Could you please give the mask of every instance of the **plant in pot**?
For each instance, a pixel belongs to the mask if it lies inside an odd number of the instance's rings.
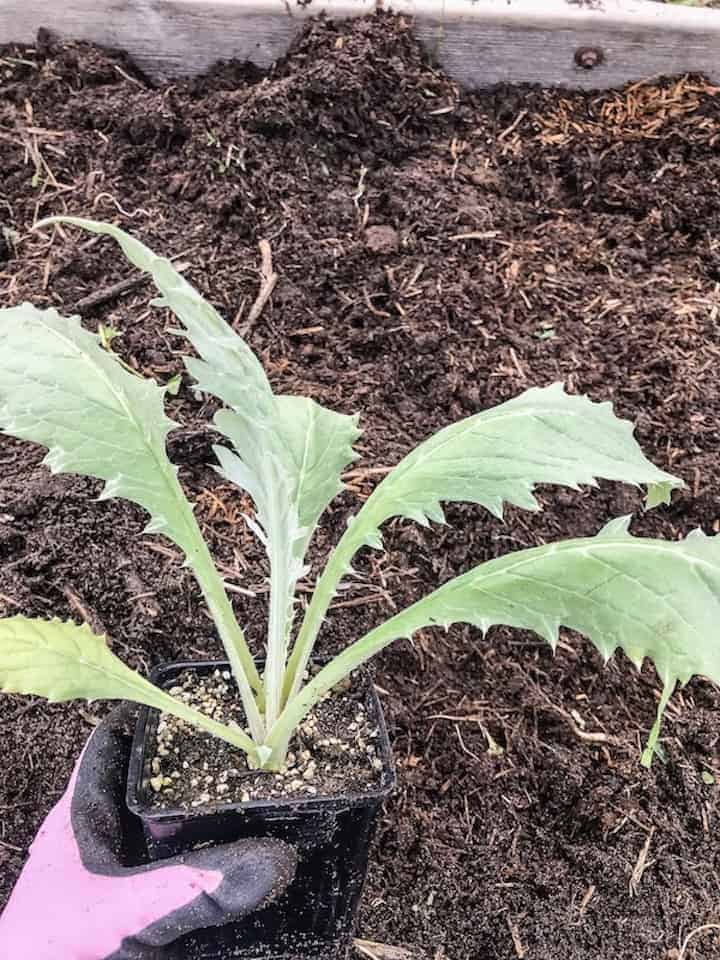
[[[203,957],[233,955],[330,960],[346,956],[359,903],[374,820],[395,779],[380,706],[362,665],[384,647],[425,627],[465,622],[486,631],[495,623],[533,630],[555,645],[561,624],[588,635],[606,659],[621,647],[637,666],[648,656],[657,668],[663,691],[642,761],[648,767],[656,749],[663,712],[674,687],[698,674],[720,682],[720,650],[715,633],[720,611],[720,541],[697,530],[678,543],[632,537],[627,516],[611,520],[597,535],[523,550],[481,564],[391,617],[323,664],[313,661],[315,642],[330,604],[359,549],[382,549],[380,526],[391,518],[443,523],[442,501],[473,501],[501,518],[504,502],[536,511],[533,487],[540,482],[576,487],[601,477],[646,486],[648,508],[667,501],[682,481],[657,468],[643,456],[628,422],[616,418],[609,404],[566,394],[561,385],[531,389],[504,404],[449,426],[424,441],[387,475],[347,524],[296,627],[296,586],[307,571],[304,556],[322,513],[338,492],[358,434],[356,418],[330,411],[303,397],[275,395],[251,349],[168,261],[113,225],[67,217],[46,220],[39,226],[67,222],[115,239],[133,264],[150,275],[161,295],[154,304],[172,309],[197,356],[184,359],[198,390],[223,402],[212,422],[228,443],[214,447],[220,473],[252,496],[256,513],[246,521],[267,551],[271,578],[264,658],[256,663],[234,614],[223,584],[166,451],[166,437],[174,425],[164,414],[165,389],[125,367],[103,338],[83,328],[79,319],[25,305],[0,311],[0,427],[8,434],[47,446],[46,464],[54,471],[83,473],[105,481],[101,498],[125,497],[150,513],[147,529],[178,544],[201,589],[226,653],[226,662],[165,665],[148,681],[122,663],[86,625],[12,617],[0,621],[0,688],[53,699],[128,699],[142,705],[128,779],[127,804],[142,819],[150,852],[158,858],[208,842],[223,842],[245,836],[274,836],[297,845],[298,875],[285,896],[248,925],[209,931],[178,947],[181,957],[194,945]]]

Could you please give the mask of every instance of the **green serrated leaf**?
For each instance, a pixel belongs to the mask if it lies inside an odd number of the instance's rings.
[[[596,477],[646,485],[652,503],[663,501],[672,488],[684,486],[681,480],[659,469],[646,459],[634,437],[632,424],[616,417],[609,403],[594,403],[584,396],[568,395],[558,383],[546,388],[532,388],[506,403],[444,428],[414,449],[378,486],[345,532],[318,584],[290,660],[291,684],[286,684],[286,692],[297,692],[320,626],[339,583],[356,551],[364,545],[377,545],[380,525],[395,516],[426,523],[443,521],[442,501],[467,501],[480,504],[501,518],[505,502],[531,510],[540,509],[533,493],[536,484],[545,483],[577,488],[581,484],[596,485]]]
[[[102,699],[129,700],[173,714],[190,723],[206,730],[249,753],[254,753],[254,743],[242,731],[222,725],[170,696],[129,668],[113,654],[102,637],[95,635],[87,626],[53,619],[49,621],[16,616],[0,620],[0,691],[7,693],[19,693],[40,696],[55,702],[80,698],[88,700]]]
[[[223,476],[250,492],[257,507],[256,532],[266,547],[271,565],[271,590],[266,671],[266,714],[274,720],[279,716],[289,634],[293,620],[296,583],[305,573],[304,558],[308,543],[325,508],[341,489],[340,472],[353,457],[352,444],[358,433],[354,418],[339,415],[320,406],[308,398],[281,396],[272,398],[273,413],[259,431],[257,419],[237,411],[220,410],[214,418],[218,429],[232,441],[235,450],[244,451],[243,458],[224,448],[215,448]]]
[[[247,489],[254,498],[262,486],[262,470],[256,466],[267,455],[275,457],[279,468],[288,474],[287,484],[290,495],[294,497],[300,526],[306,530],[305,547],[326,505],[342,488],[340,473],[355,456],[351,447],[359,434],[356,418],[329,410],[305,397],[275,396],[259,361],[244,341],[167,259],[158,256],[146,246],[114,225],[73,217],[51,217],[37,224],[38,228],[57,223],[66,223],[115,239],[132,264],[150,275],[163,298],[156,303],[169,307],[183,324],[184,334],[202,359],[186,358],[186,365],[202,392],[212,393],[235,412],[234,419],[222,411],[216,418],[217,425],[233,443],[246,468]]]
[[[123,497],[143,507],[151,515],[146,531],[163,534],[181,547],[197,577],[216,622],[239,683],[251,725],[259,737],[263,726],[251,694],[250,683],[260,684],[256,669],[192,511],[177,478],[177,468],[169,461],[165,449],[167,433],[176,425],[164,414],[164,388],[129,371],[102,346],[100,337],[83,328],[78,317],[64,318],[54,310],[39,310],[28,303],[0,311],[0,430],[49,448],[44,461],[53,472],[75,472],[105,481],[99,498]]]
[[[512,400],[443,429],[413,450],[386,478],[372,495],[374,511],[387,519],[392,516],[412,516],[413,512],[432,518],[440,509],[440,501],[468,501],[480,504],[501,518],[505,502],[534,511],[539,508],[532,491],[540,483],[558,484],[575,488],[582,484],[595,485],[597,477],[645,486],[658,503],[672,488],[684,486],[682,481],[659,469],[646,459],[633,436],[633,424],[615,417],[610,403],[594,403],[584,396],[567,395],[561,383],[545,388],[531,388]]]
[[[203,359],[190,361],[188,367],[198,381],[201,389],[213,392],[218,389],[228,393],[232,400],[224,400],[232,405],[236,403],[245,409],[249,403],[254,405],[256,395],[271,395],[270,387],[263,369],[257,357],[220,315],[176,269],[170,261],[157,255],[141,242],[114,225],[76,217],[50,217],[36,224],[37,229],[58,223],[74,225],[93,233],[108,236],[116,241],[129,261],[140,270],[149,274],[162,297],[155,305],[168,306],[183,324],[185,334]]]
[[[292,479],[294,500],[297,505],[299,524],[305,531],[302,555],[320,518],[329,504],[345,487],[340,480],[341,473],[356,457],[352,447],[360,435],[356,416],[349,416],[332,411],[305,397],[289,396],[278,396],[276,418],[279,442],[285,454],[285,466]]]
[[[165,455],[166,434],[176,425],[164,414],[164,389],[125,370],[102,346],[100,337],[82,328],[79,317],[63,318],[54,309],[40,310],[28,304],[0,311],[0,428],[11,435],[47,446],[45,461],[53,472],[77,472],[106,481],[101,497],[122,496],[144,507],[151,515],[154,527],[189,552],[193,545],[192,513],[177,483],[176,470]]]
[[[295,499],[300,525],[307,530],[307,543],[320,515],[334,495],[341,491],[340,473],[354,457],[351,444],[358,438],[357,419],[322,407],[308,398],[274,395],[260,362],[244,341],[166,258],[159,257],[143,244],[114,225],[73,217],[52,217],[37,223],[38,228],[57,223],[66,223],[115,239],[131,263],[151,276],[162,297],[158,304],[171,308],[183,325],[184,333],[202,359],[188,358],[185,365],[197,382],[199,390],[213,394],[235,412],[234,419],[221,412],[216,419],[218,426],[233,442],[248,471],[249,492],[255,497],[261,485],[261,471],[256,465],[267,454],[275,457],[280,468],[288,473],[288,487]]]
[[[605,529],[598,537],[565,541],[518,552],[483,564],[453,580],[377,627],[324,668],[291,702],[267,742],[273,747],[304,715],[307,709],[345,676],[396,638],[408,637],[424,627],[466,622],[486,631],[496,624],[534,631],[555,646],[561,624],[589,637],[606,660],[621,648],[638,668],[646,657],[653,662],[663,685],[663,695],[644,760],[648,762],[654,751],[662,713],[676,682],[685,683],[696,674],[720,683],[720,643],[716,624],[720,623],[720,535],[710,538],[697,531],[680,542],[633,538],[621,529],[613,536]]]
[[[214,395],[231,409],[218,412],[214,419],[219,430],[233,443],[236,455],[217,450],[223,475],[249,492],[256,504],[258,523],[250,523],[266,547],[270,558],[272,589],[265,682],[265,711],[270,724],[279,713],[289,634],[292,624],[295,586],[304,569],[302,560],[319,518],[330,500],[341,490],[340,473],[354,457],[352,446],[358,435],[356,418],[328,410],[304,397],[275,396],[260,363],[244,341],[165,258],[158,257],[150,249],[114,225],[71,217],[56,217],[40,222],[37,227],[63,222],[115,238],[132,264],[151,275],[162,296],[155,304],[169,307],[182,323],[184,334],[201,358],[187,358],[185,362],[200,391]]]

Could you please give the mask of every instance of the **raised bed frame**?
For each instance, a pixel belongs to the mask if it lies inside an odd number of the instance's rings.
[[[0,0],[0,44],[12,42],[32,44],[41,26],[62,38],[84,40],[125,50],[150,79],[159,81],[202,73],[216,60],[235,58],[266,67],[283,54],[306,18],[324,13],[335,18],[367,14],[383,7],[414,18],[416,33],[440,65],[465,86],[482,87],[504,82],[526,82],[574,88],[602,89],[637,80],[691,72],[704,73],[712,82],[720,82],[720,11],[639,0],[397,0],[385,4],[382,0]]]

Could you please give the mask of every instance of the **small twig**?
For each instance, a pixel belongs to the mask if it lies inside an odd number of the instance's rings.
[[[522,960],[526,956],[526,952],[522,942],[516,925],[507,917],[507,922],[510,933],[518,960]]]
[[[111,194],[107,192],[101,192],[95,196],[92,205],[93,209],[96,208],[101,199],[108,199],[115,206],[119,213],[129,219],[133,219],[138,216],[143,216],[150,218],[151,214],[143,208],[137,208],[131,212],[125,210],[117,199]]]
[[[241,335],[246,336],[254,322],[258,319],[274,290],[279,278],[273,267],[271,247],[268,241],[264,239],[259,241],[259,247],[261,255],[261,285],[258,295],[249,312],[248,318],[243,328]]]
[[[465,753],[477,762],[482,762],[480,757],[468,748],[465,744],[458,724],[454,724],[454,728],[459,742],[462,750]]]
[[[18,853],[24,853],[25,851],[24,849],[15,845],[11,844],[6,841],[0,839],[0,846],[4,847]]]
[[[87,295],[76,302],[73,309],[78,312],[88,311],[135,289],[150,280],[146,275],[142,274],[141,275],[130,277]]]
[[[342,476],[343,481],[359,479],[364,479],[373,476],[378,476],[385,475],[391,471],[394,467],[384,467],[360,468],[346,472]]]
[[[526,375],[521,366],[518,359],[513,347],[509,347],[509,353],[514,366],[521,380],[526,380]]]
[[[578,914],[579,918],[582,918],[588,906],[596,891],[596,887],[594,885],[590,885],[586,891],[581,901]],[[575,925],[579,925],[580,920],[577,920]]]
[[[510,126],[505,129],[498,135],[497,140],[502,141],[514,131],[528,113],[528,109],[522,109]]]
[[[226,582],[225,584],[225,588],[227,592],[251,598],[255,598],[258,594],[258,591],[242,587],[238,585]]]
[[[618,746],[622,742],[617,738],[600,731],[585,731],[580,728],[571,714],[563,708],[553,702],[540,688],[536,687],[537,692],[539,693],[548,708],[560,716],[567,722],[573,733],[579,739],[591,743],[600,743]]]
[[[94,292],[77,301],[73,309],[79,312],[88,311],[107,302],[115,299],[133,290],[149,281],[149,277],[144,273],[139,275],[127,278],[102,289]],[[183,272],[190,264],[186,262],[175,264],[175,269],[179,272]]]
[[[333,610],[337,609],[357,607],[369,604],[380,603],[388,600],[388,594],[382,593],[365,595],[350,600],[337,602],[331,604],[329,609]]]
[[[184,556],[178,551],[165,546],[162,544],[158,544],[151,541],[142,541],[143,545],[148,549],[154,552],[162,555],[175,562],[181,562]]]
[[[92,611],[87,608],[83,603],[81,599],[72,589],[68,584],[61,589],[63,594],[72,608],[76,610],[84,621],[92,628],[93,632],[101,636],[105,636],[107,632],[100,618]]]
[[[497,231],[488,231],[480,232],[474,231],[472,232],[462,233],[449,236],[448,240],[453,241],[474,240],[493,239],[497,237],[499,232]]]
[[[652,826],[648,834],[646,840],[639,854],[629,882],[630,894],[636,897],[644,872],[650,864],[647,861],[650,845],[656,828]]]
[[[364,302],[368,310],[375,316],[386,319],[392,318],[392,314],[374,307],[371,302],[373,297],[382,296],[384,294],[379,294],[369,295],[366,289],[364,287],[362,291]]]
[[[132,603],[137,603],[141,611],[148,616],[155,617],[160,615],[161,609],[156,600],[156,591],[149,589],[134,568],[131,560],[127,556],[121,555],[119,569],[124,580],[129,593],[131,594],[128,599]]]
[[[121,68],[115,63],[114,68],[117,73],[129,82],[139,87],[140,89],[145,90],[147,89],[146,85],[137,79],[133,77]]]
[[[365,192],[365,178],[368,172],[368,168],[361,164],[358,183],[356,191],[352,198],[354,204],[359,213],[359,202]]]

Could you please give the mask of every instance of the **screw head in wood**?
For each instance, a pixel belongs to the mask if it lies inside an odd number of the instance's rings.
[[[574,58],[576,65],[586,70],[590,70],[602,64],[604,57],[603,52],[600,48],[594,47],[581,47],[575,53]]]

